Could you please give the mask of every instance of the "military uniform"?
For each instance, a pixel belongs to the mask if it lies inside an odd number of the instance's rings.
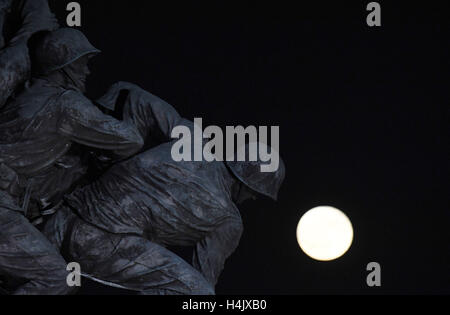
[[[120,121],[103,113],[90,101],[75,89],[68,89],[43,77],[32,81],[19,96],[13,99],[2,109],[0,117],[0,195],[0,275],[10,278],[25,279],[26,283],[17,290],[15,294],[62,294],[71,291],[66,282],[66,263],[56,248],[25,218],[33,208],[45,214],[52,213],[64,193],[68,192],[85,172],[85,168],[79,156],[72,151],[74,144],[111,151],[118,157],[125,158],[139,151],[144,143],[136,127],[126,120]],[[76,56],[80,57],[84,52],[95,52],[88,42],[83,46],[79,44],[83,37],[80,32],[73,30],[63,30],[51,35],[52,44],[59,42],[69,46],[73,42],[77,45]],[[70,35],[78,40],[71,41]],[[63,51],[71,51],[57,47]],[[59,41],[58,36],[64,37]]]
[[[243,229],[240,213],[232,198],[232,185],[239,179],[248,184],[252,189],[275,199],[284,176],[284,167],[282,163],[279,171],[273,174],[256,174],[260,169],[260,162],[251,162],[232,164],[232,170],[223,162],[175,162],[171,156],[172,142],[167,142],[113,166],[95,182],[77,190],[65,197],[65,205],[47,224],[44,232],[51,241],[66,252],[68,259],[79,262],[83,272],[97,279],[148,294],[214,294],[214,288],[227,258],[231,255],[238,245]],[[193,129],[193,123],[178,118],[172,108],[162,100],[136,87],[122,84],[116,90],[129,90],[128,98],[123,111],[131,117],[147,118],[135,122],[141,130],[147,128],[151,136],[161,125],[163,134],[168,134],[175,121]],[[192,266],[164,247],[169,246],[194,246]],[[105,98],[115,100],[115,92]],[[167,118],[154,120],[155,116]]]
[[[240,213],[231,199],[232,175],[222,162],[174,162],[170,156],[172,141],[116,165],[111,168],[97,181],[66,196],[66,206],[51,219],[44,230],[47,237],[60,246],[66,241],[67,259],[81,264],[82,271],[102,280],[118,284],[126,288],[148,293],[197,294],[213,294],[215,285],[226,260],[238,245],[243,229]],[[193,267],[165,248],[167,246],[195,246]],[[67,220],[72,221],[67,227]],[[76,212],[75,216],[70,209]]]
[[[58,26],[57,20],[50,11],[47,0],[0,0],[0,108],[5,104],[7,100],[17,89],[22,84],[29,79],[31,66],[29,53],[27,45],[29,38],[34,34],[40,31],[48,31],[55,30]]]

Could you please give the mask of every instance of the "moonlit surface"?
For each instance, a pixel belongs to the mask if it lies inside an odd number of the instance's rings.
[[[353,241],[353,227],[348,217],[341,211],[332,207],[317,207],[307,212],[300,220],[297,230],[297,239],[301,248],[307,255],[316,260],[323,261],[330,261],[341,257],[348,251]]]

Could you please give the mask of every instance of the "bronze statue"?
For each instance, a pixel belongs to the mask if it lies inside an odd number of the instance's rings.
[[[243,225],[237,205],[246,200],[260,195],[275,199],[284,178],[285,169],[282,161],[277,173],[260,173],[261,162],[174,162],[171,156],[172,142],[166,142],[113,166],[94,182],[66,196],[64,205],[46,226],[45,233],[49,239],[65,252],[66,260],[80,262],[82,271],[95,278],[146,294],[214,294],[214,288],[226,260],[237,247],[243,230]],[[168,117],[160,122],[176,121],[192,128],[192,123],[180,118],[170,105],[136,86],[126,83],[120,83],[105,97],[114,103],[119,91],[126,91],[128,95],[124,109],[125,115],[137,121],[142,136],[147,140],[161,130],[155,129],[158,117]],[[167,246],[195,246],[192,266],[166,249]],[[162,133],[171,128],[170,124],[163,127]]]
[[[58,28],[57,22],[50,10],[48,6],[47,0],[0,0],[0,108],[5,104],[7,100],[30,77],[31,63],[28,48],[28,40],[35,34],[41,31],[50,31]]]
[[[265,196],[275,199],[284,178],[285,170],[282,161],[277,173],[260,173],[261,162],[176,162],[171,158],[172,130],[180,124],[193,129],[193,123],[181,117],[171,105],[133,84],[122,82],[113,85],[99,101],[93,102],[84,96],[86,78],[89,74],[88,61],[99,52],[80,31],[68,28],[59,28],[45,0],[0,0],[0,284],[15,294],[69,294],[73,289],[67,285],[67,260],[80,263],[84,275],[96,281],[147,294],[214,294],[217,281],[226,260],[238,245],[244,227],[237,205],[254,196]],[[191,265],[165,248],[171,246],[196,246]],[[19,15],[22,23],[17,32],[9,34],[9,15]],[[42,231],[35,227],[47,220]]]
[[[48,242],[27,219],[34,219],[39,216],[53,213],[62,197],[86,173],[86,168],[74,144],[101,149],[110,150],[118,157],[125,158],[139,151],[143,144],[143,140],[134,126],[126,121],[120,121],[101,112],[93,103],[83,96],[85,78],[89,73],[87,65],[88,59],[99,52],[87,40],[82,33],[73,29],[59,29],[45,35],[36,49],[36,59],[39,65],[40,76],[32,78],[23,91],[2,108],[0,119],[0,160],[2,172],[2,206],[0,212],[1,231],[0,244],[0,273],[7,276],[24,278],[29,281],[16,291],[17,294],[50,293],[67,293],[69,289],[66,284],[66,263]]]

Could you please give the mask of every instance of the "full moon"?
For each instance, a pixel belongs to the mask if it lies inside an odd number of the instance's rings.
[[[302,250],[310,257],[319,261],[331,261],[339,258],[345,254],[351,246],[354,234],[351,222],[347,216],[341,211],[335,208],[323,206],[315,208],[307,212],[301,219],[297,228],[297,240]]]

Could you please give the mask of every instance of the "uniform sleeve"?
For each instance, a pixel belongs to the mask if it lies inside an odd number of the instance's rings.
[[[48,5],[47,0],[21,0],[13,4],[12,14],[17,17],[17,22],[16,19],[5,21],[5,12],[0,12],[0,31],[2,33],[3,23],[13,23],[7,26],[12,29],[18,29],[13,38],[6,44],[5,39],[0,33],[0,107],[4,105],[10,96],[16,91],[18,86],[23,83],[29,78],[30,66],[30,61],[27,43],[28,40],[34,33],[45,30],[53,30],[57,28],[58,24]]]
[[[193,265],[197,270],[199,270],[210,283],[215,286],[224,266],[226,259],[234,252],[238,245],[243,231],[243,225],[241,219],[233,218],[224,222],[212,233],[206,237],[196,245],[194,252]]]
[[[112,86],[106,94],[101,98],[97,102],[107,109],[123,115],[124,119],[130,120],[137,128],[143,138],[159,144],[172,140],[171,135],[173,128],[182,125],[191,126],[190,122],[182,118],[176,110],[168,103],[156,96],[131,83],[125,82],[118,82]],[[116,105],[120,102],[121,94],[126,96],[121,107]]]
[[[56,30],[59,26],[58,22],[54,15],[51,11],[48,4],[48,0],[21,0],[18,5],[19,13],[22,23],[20,30],[16,33],[15,37],[11,41],[12,44],[18,41],[24,40],[26,41],[33,34],[40,31],[51,31]]]
[[[127,157],[132,155],[139,151],[143,145],[143,140],[134,125],[128,121],[120,121],[102,112],[90,101],[78,92],[72,91],[68,91],[59,98],[61,109],[61,117],[58,124],[58,131],[63,135],[68,137],[75,142],[89,147],[111,151],[121,157]]]

